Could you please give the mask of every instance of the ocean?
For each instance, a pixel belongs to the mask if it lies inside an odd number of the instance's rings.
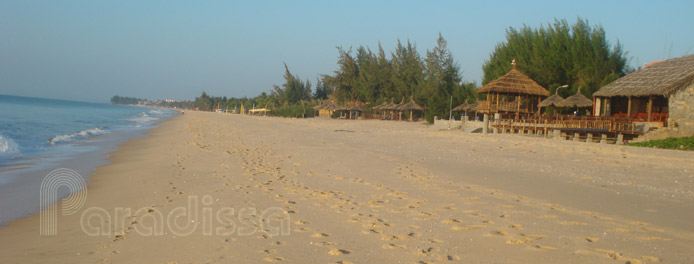
[[[52,170],[62,168],[75,170],[88,180],[87,176],[93,172],[96,167],[107,163],[107,153],[116,150],[118,145],[130,139],[144,136],[144,132],[154,127],[154,123],[170,118],[178,113],[173,110],[60,100],[0,95],[0,227],[11,221],[40,211],[39,198],[41,180]],[[65,198],[69,194],[64,191],[58,195]]]

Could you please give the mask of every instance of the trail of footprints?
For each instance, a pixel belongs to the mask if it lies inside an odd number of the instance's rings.
[[[283,156],[276,155],[271,145],[261,143],[246,144],[242,137],[233,137],[220,147],[222,153],[240,159],[244,177],[227,178],[224,172],[234,165],[223,162],[219,164],[220,177],[225,178],[225,185],[242,194],[244,206],[255,206],[254,199],[261,197],[270,197],[283,207],[291,219],[292,235],[306,236],[312,240],[311,244],[322,249],[325,254],[334,258],[337,263],[349,263],[346,258],[353,254],[354,249],[346,248],[331,240],[331,233],[311,228],[311,221],[320,219],[297,218],[297,203],[310,203],[314,210],[341,215],[345,224],[358,229],[361,237],[380,243],[382,249],[407,254],[419,263],[452,262],[460,261],[461,257],[449,249],[453,245],[444,238],[432,236],[426,228],[448,229],[456,235],[470,233],[485,238],[498,240],[500,245],[515,246],[523,245],[532,250],[551,251],[562,246],[550,242],[544,243],[546,235],[528,232],[523,225],[512,222],[515,216],[526,216],[530,213],[516,208],[521,207],[535,209],[541,208],[553,213],[536,216],[541,223],[560,225],[566,228],[580,228],[588,223],[575,220],[584,217],[591,217],[605,221],[615,227],[604,232],[631,234],[645,240],[668,239],[652,234],[662,230],[652,230],[644,223],[631,223],[632,229],[623,228],[623,224],[605,216],[590,212],[575,212],[555,204],[542,203],[496,190],[451,182],[442,183],[437,176],[417,165],[421,160],[407,162],[398,166],[396,170],[397,175],[414,186],[422,186],[435,195],[444,197],[436,201],[448,201],[444,203],[433,203],[424,198],[410,197],[408,192],[361,178],[350,178],[338,175],[307,172],[314,179],[321,177],[367,188],[372,195],[365,200],[361,200],[341,191],[310,187],[296,177],[300,163],[292,163],[291,155]],[[628,257],[618,251],[589,247],[577,250],[576,254],[608,258],[632,263],[649,262],[659,262],[660,258],[650,256]],[[277,249],[286,246],[286,242],[260,232],[256,238],[269,241],[269,247],[262,250],[262,260],[273,264],[290,260],[279,254]],[[206,152],[213,152],[215,148],[202,142],[206,135],[204,131],[189,127],[195,138],[189,144]],[[166,201],[170,202],[185,191],[177,189],[172,179],[170,183],[172,190]],[[174,165],[179,169],[178,177],[184,172],[187,156],[181,156]],[[599,243],[600,238],[596,236],[585,236],[580,239],[588,244]],[[474,205],[491,205],[497,210],[481,211]],[[126,233],[115,237],[113,243],[125,238]],[[295,169],[286,169],[290,163]],[[394,223],[389,218],[398,219]]]

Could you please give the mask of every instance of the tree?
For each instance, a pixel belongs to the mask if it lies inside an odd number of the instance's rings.
[[[519,70],[553,93],[556,87],[567,84],[571,87],[568,91],[562,90],[561,95],[565,97],[576,92],[579,87],[582,93],[589,97],[602,86],[633,70],[627,64],[626,53],[618,42],[612,47],[606,38],[604,29],[600,25],[591,27],[587,20],[578,18],[576,24],[569,26],[566,20],[555,20],[553,24],[534,29],[526,25],[519,29],[509,28],[506,33],[506,41],[498,44],[483,67],[484,74],[483,85],[508,72],[511,68],[510,61],[516,59]]]
[[[424,87],[418,98],[428,98],[427,103],[428,107],[426,117],[429,122],[433,122],[433,116],[448,116],[450,105],[451,96],[459,89],[462,78],[460,72],[460,66],[456,63],[447,47],[447,42],[440,33],[437,42],[437,46],[432,50],[427,52],[424,77]],[[456,95],[460,98],[464,93]]]
[[[316,83],[316,89],[315,89],[313,97],[320,100],[327,99],[328,97],[332,92],[329,88],[329,87],[324,85],[320,78],[317,78]]]
[[[294,104],[302,100],[311,100],[311,84],[307,79],[305,82],[300,80],[298,76],[292,74],[285,62],[285,76],[284,74],[285,82],[280,89],[280,87],[274,84],[272,93],[276,96],[280,104],[287,105]]]
[[[212,102],[212,100],[207,93],[203,91],[200,97],[196,97],[194,103],[193,102],[193,107],[195,107],[199,110],[204,111],[212,111],[213,100]]]

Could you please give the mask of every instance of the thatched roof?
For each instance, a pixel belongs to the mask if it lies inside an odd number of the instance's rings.
[[[387,109],[390,110],[401,110],[400,107],[405,104],[404,100],[404,96],[399,104],[391,104],[389,108]]]
[[[464,104],[459,105],[452,109],[452,111],[467,111],[467,109],[469,106],[470,105],[466,102],[462,103]]]
[[[464,102],[464,103],[452,109],[454,111],[477,111],[477,103],[470,104],[466,102]]]
[[[660,95],[667,96],[677,91],[694,83],[694,54],[686,56],[667,60],[650,65],[627,75],[603,87],[593,94],[593,96],[609,97],[618,96],[641,96]]]
[[[313,109],[318,110],[324,109],[325,110],[334,110],[338,107],[333,104],[329,102],[327,103],[318,105],[313,107]]]
[[[565,99],[555,104],[556,106],[561,107],[589,107],[593,105],[593,101],[587,98],[580,92],[580,88],[579,88],[576,94],[568,97]]]
[[[373,107],[374,110],[384,110],[382,109],[388,105],[388,104],[387,100],[386,102],[384,102],[380,105]]]
[[[477,90],[478,93],[497,92],[501,93],[522,94],[549,96],[549,91],[541,86],[530,78],[519,71],[518,71],[514,60],[512,69],[506,74],[497,79],[490,82]]]
[[[564,98],[563,98],[556,93],[555,94],[545,99],[539,103],[539,107],[547,107],[552,105],[557,106],[557,102],[558,103],[564,100]]]
[[[336,107],[334,110],[339,111],[363,111],[361,107],[357,104],[349,106],[350,105]]]
[[[414,101],[412,97],[411,99],[408,103],[400,105],[398,108],[398,110],[416,110],[421,111],[424,109]]]
[[[363,109],[357,104],[354,105],[350,107],[349,106],[349,110],[354,111],[363,111]]]

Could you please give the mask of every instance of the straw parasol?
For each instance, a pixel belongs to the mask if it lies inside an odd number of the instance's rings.
[[[553,95],[540,102],[538,105],[540,107],[546,107],[553,106],[551,105],[557,106],[557,103],[561,102],[565,99],[564,98],[560,96],[558,92],[561,88],[565,88],[569,86],[568,85],[565,85],[558,87]]]
[[[464,104],[459,105],[452,109],[452,111],[467,111],[467,108],[469,108],[469,104],[466,102],[462,103]]]
[[[580,86],[576,94],[568,97],[562,101],[557,103],[556,102],[556,106],[563,107],[574,107],[578,108],[585,107],[591,107],[593,103],[590,99],[586,98],[580,91]]]
[[[397,111],[399,112],[399,116],[398,120],[401,120],[402,113],[402,109],[401,111],[400,107],[405,104],[404,97],[405,96],[403,96],[400,103],[399,104],[395,104],[391,106],[390,110]]]
[[[374,110],[384,110],[383,107],[386,107],[388,104],[387,100],[386,102],[385,100],[382,104],[377,106],[373,107]]]
[[[412,115],[414,110],[421,111],[423,111],[423,108],[416,103],[411,96],[411,100],[408,103],[400,105],[398,108],[399,110],[404,111],[409,110],[410,112],[410,121],[414,120]]]

